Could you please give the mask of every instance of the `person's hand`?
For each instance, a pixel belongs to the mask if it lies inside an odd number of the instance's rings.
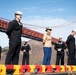
[[[26,52],[26,50],[23,50],[23,52]]]
[[[29,54],[32,54],[31,50],[30,52],[29,50]]]
[[[61,51],[61,48],[59,48],[58,51]]]
[[[20,53],[22,53],[24,52],[20,50]]]
[[[45,45],[45,42],[43,42],[43,45]]]

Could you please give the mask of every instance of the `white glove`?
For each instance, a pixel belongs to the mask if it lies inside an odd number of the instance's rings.
[[[23,50],[23,52],[26,52],[26,50]]]
[[[59,48],[58,51],[61,51],[61,48]]]

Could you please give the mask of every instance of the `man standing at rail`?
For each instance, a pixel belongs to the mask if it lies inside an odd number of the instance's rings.
[[[6,65],[17,64],[18,64],[19,59],[19,55],[21,46],[21,41],[22,27],[22,23],[20,21],[22,17],[22,12],[18,11],[16,11],[15,14],[15,19],[10,22],[9,23],[6,33],[8,35],[9,41],[9,52],[8,50],[7,56],[5,62]],[[7,71],[7,75],[8,74],[11,72]]]
[[[68,58],[68,65],[73,65],[73,61],[75,60],[75,40],[74,35],[76,34],[76,30],[74,28],[71,33],[68,37],[66,41],[66,43],[68,47],[68,53],[69,51]]]
[[[66,48],[66,46],[63,40],[63,37],[61,36],[60,35],[58,41],[55,45],[55,50],[57,51],[56,60],[56,65],[59,65],[61,59],[61,65],[64,65],[64,58],[65,52],[64,51]]]
[[[2,47],[0,45],[0,62],[1,60],[1,59]]]
[[[48,28],[45,30],[46,32],[43,37],[43,43],[44,47],[43,50],[44,52],[43,65],[50,65],[51,58],[52,52],[52,37],[50,35],[52,31],[52,29],[50,28]]]
[[[26,42],[28,41],[25,41],[25,42],[21,49],[23,52],[22,65],[26,65],[24,64],[29,65],[29,54],[31,51],[30,45]]]

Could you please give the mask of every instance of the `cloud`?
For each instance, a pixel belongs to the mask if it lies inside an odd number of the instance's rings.
[[[58,3],[58,0],[53,0],[50,2],[54,3]]]
[[[76,19],[76,16],[71,16],[71,19]]]
[[[32,14],[31,13],[35,14],[39,14],[42,13],[40,14],[45,13],[49,13],[60,12],[64,12],[66,10],[63,8],[44,8],[32,7],[25,7],[27,8],[23,8],[20,10],[24,13],[28,13]]]
[[[22,22],[29,25],[24,25],[26,27],[33,30],[38,31],[42,33],[44,33],[46,27],[53,27],[53,26],[56,26],[62,24],[66,22],[67,21],[61,18],[52,18],[52,17],[45,17],[45,18],[41,17],[41,16],[33,16],[33,17],[31,16],[30,18],[27,19],[27,18],[26,18],[22,20]],[[32,24],[30,25],[30,24]],[[31,26],[31,25],[33,25]]]
[[[27,23],[28,24],[38,25],[45,26],[53,26],[62,24],[66,22],[67,21],[61,18],[56,18],[48,17],[44,17],[44,18],[40,16],[30,16],[26,18],[24,20],[24,17],[22,21]]]
[[[61,27],[53,28],[52,35],[53,37],[58,38],[58,36],[63,36],[63,40],[66,40],[67,36],[71,33],[71,31],[73,28],[76,29],[76,24],[75,26],[76,23],[71,23],[70,25],[70,21],[66,20],[62,18],[58,18],[48,17],[43,18],[39,16],[33,16],[32,18],[32,15],[30,19],[28,19],[26,18],[21,21],[24,22],[24,23],[33,25],[35,26],[31,27],[28,25],[25,27],[31,28],[33,30],[34,29],[36,31],[38,31],[37,25],[38,26],[42,26],[41,30],[40,28],[39,32],[44,33],[45,29],[46,28],[42,28],[44,27],[50,27],[64,25]],[[68,25],[65,25],[66,24]],[[37,28],[35,28],[35,27],[36,27]],[[76,37],[76,36],[75,35],[75,37]]]
[[[51,10],[49,11],[51,12],[63,12],[65,10],[62,8],[55,8]]]
[[[68,21],[62,18],[46,17],[44,17],[44,18],[38,15],[34,16],[30,16],[22,19],[22,23],[23,22],[27,24],[30,24],[35,25],[31,27],[27,25],[25,26],[33,30],[34,28],[35,31],[39,31],[40,33],[44,33],[45,32],[45,28],[38,29],[37,26],[46,26],[44,27],[55,26],[62,25]],[[76,29],[76,23],[74,23],[67,25],[67,26],[55,28],[53,28],[51,36],[57,38],[60,36],[63,36],[63,40],[65,41],[70,33],[71,33],[71,31],[73,28]],[[0,33],[2,36],[0,38],[1,42],[0,40],[1,43],[0,43],[2,47],[8,46],[8,39],[6,34],[2,33]],[[30,39],[22,38],[22,41],[27,40],[28,40]],[[6,42],[5,44],[4,40],[5,38]],[[76,37],[76,36],[75,35],[75,37]]]
[[[23,13],[24,12],[31,13],[36,11],[37,9],[37,7],[25,7],[27,8],[22,8]]]
[[[43,8],[39,10],[41,11],[39,12],[43,12],[46,13],[44,12],[51,13],[58,13],[56,12],[60,13],[58,12],[64,12],[66,10],[63,8],[50,8],[52,9],[46,8],[47,9]]]

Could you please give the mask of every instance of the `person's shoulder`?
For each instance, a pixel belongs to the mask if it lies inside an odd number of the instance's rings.
[[[17,24],[17,20],[13,19],[15,20],[10,21],[10,24],[16,26],[15,24]]]
[[[59,43],[57,42],[59,41],[55,42],[55,44]]]
[[[70,37],[72,37],[71,33],[69,36]]]
[[[27,46],[30,46],[28,43]]]
[[[47,33],[44,33],[44,36],[47,36]]]
[[[16,22],[18,21],[14,19],[13,21],[12,19],[12,22]]]
[[[63,42],[62,40],[62,44],[65,44],[64,40]]]
[[[11,23],[15,23],[16,21],[17,20],[12,20],[8,23],[10,24]]]
[[[72,38],[74,36],[70,34],[68,37],[68,38]]]
[[[2,49],[2,47],[0,45],[0,49]]]

